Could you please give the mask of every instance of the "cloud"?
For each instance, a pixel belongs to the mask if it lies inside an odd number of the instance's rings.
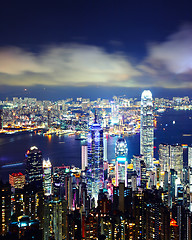
[[[192,88],[192,35],[192,25],[188,24],[182,26],[177,32],[168,36],[164,42],[158,43],[152,43],[148,44],[148,52],[147,56],[141,63],[137,65],[137,69],[142,72],[142,78],[139,78],[141,82],[146,80],[146,86],[149,85],[152,87],[177,88]],[[139,81],[137,78],[137,82]]]
[[[187,74],[187,73],[191,74],[192,72],[192,25],[188,24],[183,26],[179,29],[179,31],[169,36],[165,42],[161,43],[151,44],[149,47],[149,56],[147,60],[155,67],[160,68],[158,67],[163,67],[171,73],[178,74]]]
[[[11,75],[17,75],[21,74],[26,71],[37,73],[45,72],[49,72],[49,69],[42,66],[40,61],[38,61],[37,57],[34,56],[34,54],[25,51],[19,48],[15,47],[10,47],[8,48],[0,48],[0,72],[3,73]]]
[[[108,53],[105,49],[100,47],[82,44],[69,44],[46,46],[37,54],[17,47],[12,47],[0,48],[0,85],[19,86],[33,86],[37,85],[54,86],[91,86],[124,87],[137,87],[148,88],[152,87],[175,88],[192,88],[192,25],[189,24],[181,27],[176,33],[169,35],[164,42],[154,43],[147,44],[148,49],[147,56],[136,65],[131,61],[132,57],[127,54],[120,52],[116,52]],[[120,44],[117,42],[111,41],[112,44]]]
[[[33,53],[19,48],[14,47],[0,48],[0,84],[30,86],[38,84],[44,85],[67,86],[87,86],[91,85],[110,86],[120,86],[129,85],[129,81],[131,82],[133,77],[141,76],[140,71],[136,70],[128,60],[126,56],[121,53],[113,52],[115,53],[108,53],[102,48],[94,46],[75,44],[66,44],[59,46],[47,46],[38,54]]]

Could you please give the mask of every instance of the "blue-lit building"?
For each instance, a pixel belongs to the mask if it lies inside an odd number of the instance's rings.
[[[147,169],[149,169],[153,168],[154,144],[154,134],[153,115],[153,104],[152,95],[151,91],[147,90],[144,90],[141,96],[141,118],[140,137],[140,154],[144,156],[144,159]]]
[[[116,142],[115,151],[116,162],[115,166],[116,178],[116,186],[119,186],[119,183],[122,182],[126,185],[124,186],[127,187],[127,163],[128,165],[127,159],[128,149],[126,141],[124,138],[118,138]]]
[[[104,181],[104,168],[103,164],[104,160],[103,153],[103,130],[98,122],[95,116],[95,121],[91,127],[90,128],[88,136],[88,162],[87,177],[88,193],[92,198],[93,196],[97,203],[97,201],[99,192],[99,189],[103,189]]]
[[[26,183],[28,184],[32,184],[35,186],[40,187],[38,186],[42,187],[43,179],[43,173],[42,158],[42,154],[40,150],[35,146],[33,146],[27,151],[26,156],[26,169],[25,167]]]

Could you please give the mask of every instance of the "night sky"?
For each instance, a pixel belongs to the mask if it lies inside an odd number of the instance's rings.
[[[192,77],[192,1],[170,1],[150,0],[141,1],[118,0],[114,1],[100,0],[64,0],[62,1],[1,1],[0,12],[0,101],[6,97],[21,96],[36,97],[40,99],[49,99],[54,100],[80,96],[93,98],[102,97],[106,98],[115,95],[125,95],[129,97],[139,97],[143,89],[151,89],[154,97],[167,97],[189,95],[191,98]]]

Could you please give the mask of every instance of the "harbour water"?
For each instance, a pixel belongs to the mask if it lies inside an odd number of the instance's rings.
[[[16,163],[20,163],[24,162],[25,154],[30,147],[34,145],[38,147],[42,152],[43,158],[51,160],[53,166],[68,165],[74,165],[81,168],[81,147],[82,141],[75,140],[75,136],[45,136],[32,133],[22,133],[24,134],[10,135],[0,135],[0,165],[9,164],[15,164],[6,167],[1,167],[0,172],[0,178],[7,182],[9,173],[20,171],[24,173],[24,164],[15,165]],[[154,141],[155,145],[154,150],[156,159],[158,157],[158,147],[160,143],[177,144],[175,143],[192,145],[192,111],[178,111],[170,110],[160,114],[157,118],[157,126],[155,130],[155,137]],[[128,146],[128,159],[130,160],[134,154],[139,154],[139,134],[137,134],[126,138]],[[116,141],[118,137],[108,137],[108,160],[110,161],[115,158],[115,154],[114,150]]]

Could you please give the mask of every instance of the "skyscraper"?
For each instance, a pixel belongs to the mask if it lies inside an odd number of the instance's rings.
[[[107,161],[107,138],[105,133],[104,136],[103,142],[104,146],[104,161]]]
[[[126,140],[123,138],[118,138],[116,142],[115,150],[116,162],[115,171],[116,169],[116,186],[119,186],[119,182],[124,182],[126,188],[127,186],[127,158],[128,150]]]
[[[170,168],[175,170],[176,172],[177,170],[177,175],[180,179],[182,182],[183,178],[182,174],[183,166],[183,147],[180,145],[170,145]]]
[[[3,127],[3,111],[4,110],[0,109],[0,129],[4,128]]]
[[[97,200],[98,199],[99,189],[103,189],[104,179],[103,158],[103,130],[100,125],[101,124],[97,123],[96,114],[95,116],[95,121],[93,125],[90,128],[88,136],[88,168],[87,172],[88,190],[89,195]]]
[[[52,193],[52,179],[51,177],[52,167],[51,163],[49,159],[46,161],[44,158],[43,161],[43,183],[44,193],[46,196],[50,196]]]
[[[192,146],[189,146],[188,149],[188,162],[189,180],[190,194],[190,206],[189,208],[192,213]]]
[[[26,174],[26,183],[29,184],[33,184],[37,186],[38,188],[38,186],[42,187],[42,178],[43,174],[42,163],[42,154],[40,150],[35,146],[32,146],[27,152],[25,156],[26,156],[26,166],[25,170]]]
[[[188,146],[188,167],[191,167],[192,169],[192,146]]]
[[[168,171],[169,173],[170,169],[170,148],[168,144],[160,144],[159,147],[159,162],[161,167],[161,171],[163,172]]]
[[[153,167],[153,157],[154,153],[153,149],[154,145],[154,135],[153,116],[153,110],[152,95],[151,91],[148,90],[144,90],[141,96],[141,118],[140,137],[140,155],[141,153],[144,157],[146,165],[147,168],[150,169]]]
[[[88,156],[87,151],[87,145],[82,145],[81,148],[81,169],[84,170],[85,170],[85,169],[87,166],[87,161],[88,157],[87,154]]]

